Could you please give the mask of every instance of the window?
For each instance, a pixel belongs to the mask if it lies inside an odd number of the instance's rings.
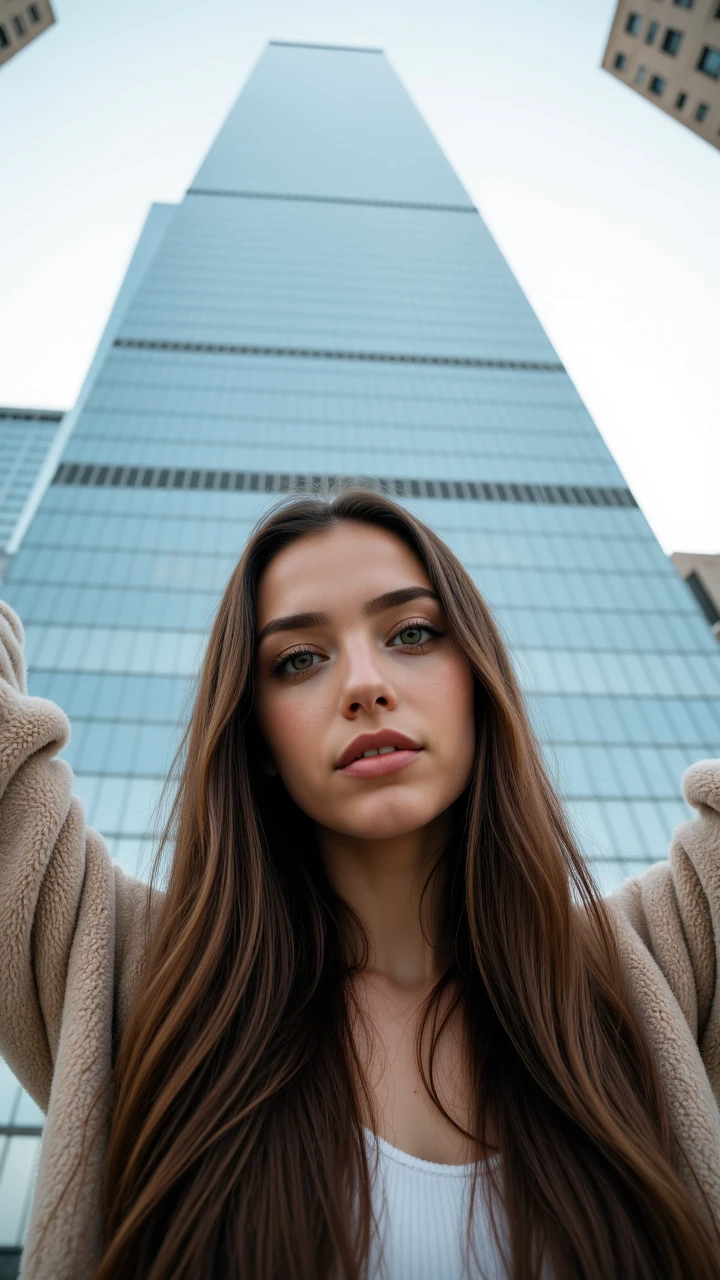
[[[637,70],[633,81],[637,84],[641,84],[644,82],[646,74],[646,67],[640,66]]]
[[[0,25],[0,49],[7,48],[10,43],[6,30],[4,26]]]
[[[701,122],[705,120],[710,110],[709,104],[704,103],[700,103],[695,112],[695,121]]]
[[[661,24],[657,21],[652,21],[649,25],[645,40],[646,45],[652,45],[654,42]]]
[[[697,65],[700,70],[714,79],[720,79],[720,50],[709,46],[705,46]]]
[[[15,31],[18,36],[23,36],[25,33],[25,28],[21,18],[19,16],[15,16],[12,20]]]
[[[650,91],[658,96],[662,95],[666,86],[665,80],[657,76],[653,76],[649,84]]]
[[[618,53],[614,61],[614,65],[615,69],[622,70],[627,66],[628,59],[626,55],[622,53]]]
[[[632,12],[628,17],[625,28],[626,32],[632,35],[636,35],[640,32],[642,25],[642,16]]]
[[[681,110],[686,106],[688,94],[682,91],[677,97],[675,103],[676,109]]]
[[[36,24],[41,21],[41,15],[37,5],[35,4],[29,4],[27,11],[30,18],[31,22]]]
[[[669,28],[666,33],[661,47],[663,51],[673,56],[677,55],[683,37],[683,33],[675,29]]]
[[[694,5],[694,0],[673,0],[673,3],[678,7],[686,9],[692,9]]]

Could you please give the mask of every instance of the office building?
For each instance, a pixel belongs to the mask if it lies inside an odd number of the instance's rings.
[[[602,63],[604,69],[714,146],[720,149],[720,0],[619,0]]]
[[[146,868],[155,805],[217,601],[254,521],[278,494],[311,489],[322,476],[364,477],[408,504],[455,548],[491,604],[510,643],[538,730],[584,847],[604,890],[665,855],[672,828],[685,817],[679,775],[693,759],[720,751],[720,651],[695,602],[662,551],[543,329],[474,205],[381,51],[274,43],[265,51],[181,204],[153,209],[80,400],[61,425],[41,501],[28,504],[16,533],[5,595],[26,622],[31,690],[60,702],[73,720],[72,762],[89,820],[105,834],[113,856],[130,870]],[[18,1247],[28,1200],[19,1173],[0,1175],[0,1242]],[[32,1133],[9,1138],[6,1170],[31,1164]]]
[[[56,21],[50,0],[35,0],[31,3],[19,0],[3,0],[0,4],[0,67],[50,27]]]
[[[6,549],[12,537],[16,524],[47,454],[62,417],[61,412],[10,407],[0,407],[0,582],[7,567]]]

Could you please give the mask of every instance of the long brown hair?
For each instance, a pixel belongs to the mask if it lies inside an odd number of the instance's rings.
[[[147,967],[118,1050],[106,1183],[106,1247],[95,1280],[199,1280],[208,1276],[259,1280],[361,1280],[373,1232],[370,1171],[362,1125],[365,1105],[348,1012],[348,913],[326,879],[311,825],[277,781],[264,777],[253,713],[255,605],[258,580],[274,554],[296,539],[353,520],[391,531],[416,552],[440,598],[448,627],[476,677],[477,763],[462,804],[461,828],[449,846],[446,907],[456,955],[427,1004],[418,1052],[428,1091],[434,1096],[432,1062],[450,999],[467,1026],[474,1140],[493,1134],[503,1158],[494,1175],[508,1224],[497,1240],[514,1280],[532,1280],[547,1263],[555,1279],[704,1280],[717,1274],[713,1227],[678,1175],[679,1156],[658,1074],[626,990],[612,923],[574,841],[541,760],[509,659],[492,617],[467,572],[441,540],[407,510],[372,492],[349,490],[334,497],[297,499],[272,512],[253,534],[227,586],[213,627],[182,755],[182,770],[164,845],[172,851],[167,890],[152,929]]]

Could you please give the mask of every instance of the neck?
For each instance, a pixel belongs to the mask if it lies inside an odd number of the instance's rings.
[[[318,838],[325,867],[333,888],[354,911],[364,926],[369,944],[368,970],[411,992],[432,983],[443,970],[445,951],[441,915],[443,884],[441,872],[434,875],[424,895],[423,890],[446,845],[451,829],[450,813],[443,813],[426,827],[400,836],[378,840],[362,839],[318,827]]]

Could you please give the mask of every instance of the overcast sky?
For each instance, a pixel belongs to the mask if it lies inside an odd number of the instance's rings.
[[[151,0],[53,0],[59,23],[0,70],[0,119],[3,141],[0,169],[0,404],[69,408],[78,393],[150,202],[179,200],[268,38],[382,46],[466,185],[535,308],[665,549],[720,551],[720,423],[718,411],[720,154],[598,68],[615,8],[614,0],[515,0],[511,5],[492,0],[301,0]]]

